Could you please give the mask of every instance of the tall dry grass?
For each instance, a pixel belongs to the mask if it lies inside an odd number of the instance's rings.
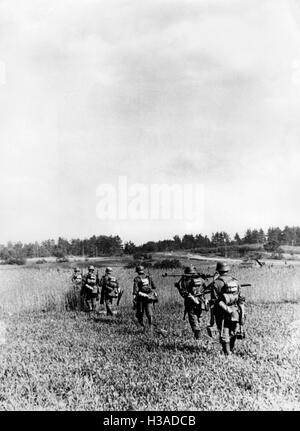
[[[72,270],[66,270],[22,268],[18,267],[0,271],[0,295],[1,299],[0,306],[3,312],[18,313],[26,311],[35,311],[48,310],[65,311],[75,307],[79,308],[78,298],[74,298],[74,292],[71,281]],[[239,279],[241,283],[252,283],[252,287],[243,288],[247,301],[255,303],[280,302],[289,301],[295,302],[300,300],[300,269],[281,266],[276,267],[246,268],[233,267],[232,274]],[[158,289],[160,304],[172,304],[183,301],[174,285],[176,278],[165,278],[161,276],[164,271],[156,269],[150,272]],[[124,291],[121,307],[132,306],[132,289],[133,279],[136,275],[134,269],[126,269],[120,267],[113,269]],[[173,269],[167,272],[175,275],[181,271]],[[198,269],[206,272],[209,268],[212,273],[212,268],[198,267]],[[104,270],[98,272],[101,277]]]

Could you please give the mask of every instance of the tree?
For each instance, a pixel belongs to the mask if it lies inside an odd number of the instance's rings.
[[[262,228],[260,230],[259,228],[258,237],[258,243],[263,244],[266,242],[266,236]]]
[[[240,237],[238,233],[236,233],[234,237],[234,242],[239,245],[240,243],[241,245],[241,241],[242,242]]]
[[[182,242],[179,236],[177,235],[176,234],[173,238],[174,245],[174,249],[178,250],[179,249],[181,248],[182,244]]]
[[[278,227],[274,228],[269,228],[268,231],[267,236],[268,242],[273,242],[271,241],[280,242],[281,238],[281,233],[282,235],[281,229]]]
[[[125,243],[124,248],[124,253],[127,254],[134,254],[136,250],[136,247],[134,243],[130,241],[129,241]]]

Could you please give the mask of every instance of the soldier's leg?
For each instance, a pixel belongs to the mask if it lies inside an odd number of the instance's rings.
[[[87,310],[90,312],[92,311],[92,298],[90,297],[86,297]]]
[[[96,297],[92,297],[92,302],[91,300],[92,304],[92,311],[95,312],[96,310],[97,304]]]
[[[113,316],[112,307],[112,298],[107,298],[105,301],[107,313],[107,316]]]
[[[235,350],[235,349],[236,335],[230,338],[230,350],[233,354]]]
[[[235,344],[237,337],[237,324],[236,322],[232,322],[230,328],[230,351],[233,353],[235,349]]]
[[[136,317],[138,321],[141,326],[144,326],[143,319],[144,310],[143,309],[143,305],[142,301],[138,300],[137,299],[136,306]]]
[[[229,355],[231,354],[230,345],[230,336],[228,322],[227,323],[225,319],[223,322],[223,326],[221,330],[220,338],[223,352],[225,355]]]
[[[150,327],[153,323],[153,303],[151,302],[146,302],[144,308],[145,306],[145,311],[148,321]]]
[[[192,330],[194,334],[194,337],[198,340],[200,337],[200,327],[199,322],[198,315],[195,309],[193,308],[189,308],[187,311],[189,322]]]
[[[210,322],[209,326],[212,327],[214,326],[215,322],[215,311],[213,305],[210,309]]]

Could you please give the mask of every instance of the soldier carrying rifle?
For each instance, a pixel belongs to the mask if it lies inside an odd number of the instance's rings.
[[[244,305],[245,299],[241,294],[240,287],[244,285],[239,284],[238,280],[229,275],[230,268],[226,263],[218,262],[216,268],[217,274],[218,274],[208,286],[211,290],[211,314],[210,325],[208,328],[209,335],[211,335],[211,328],[216,324],[219,332],[222,349],[225,355],[229,355],[234,352],[236,339],[241,339],[245,338],[244,328],[245,318],[245,312]]]
[[[101,292],[100,305],[105,303],[106,307],[107,316],[113,316],[113,312],[112,308],[114,299],[117,299],[117,305],[119,305],[120,300],[123,293],[119,286],[117,278],[112,275],[112,267],[107,267],[105,271],[105,275],[100,279],[99,285],[101,288]]]
[[[175,283],[175,286],[178,290],[180,294],[184,299],[184,304],[185,308],[184,315],[184,320],[187,313],[189,322],[195,338],[197,341],[200,337],[200,318],[203,310],[207,310],[208,303],[205,300],[204,294],[206,289],[205,284],[205,276],[202,274],[197,273],[197,272],[193,266],[184,268],[184,273],[181,277],[179,281]]]
[[[157,293],[155,292],[156,288],[151,276],[145,274],[143,266],[139,265],[136,269],[138,275],[134,278],[133,287],[133,307],[136,311],[136,316],[140,325],[145,329],[144,322],[144,312],[146,315],[148,320],[150,333],[152,333],[153,329],[153,311],[154,305],[157,301]]]
[[[180,279],[175,285],[178,289],[181,296],[184,298],[185,308],[184,318],[188,314],[190,324],[196,339],[200,338],[200,317],[203,310],[211,312],[210,324],[207,328],[209,334],[212,338],[212,329],[215,323],[216,323],[220,338],[224,354],[228,355],[234,352],[236,339],[241,339],[245,338],[244,326],[245,320],[245,312],[244,305],[245,299],[241,294],[240,287],[251,286],[251,284],[241,284],[234,278],[228,275],[229,269],[226,263],[218,262],[216,267],[216,271],[214,275],[198,273],[194,267],[186,267]],[[163,277],[177,275],[164,273]],[[210,302],[205,297],[206,294],[210,294]],[[209,277],[213,279],[208,283]]]

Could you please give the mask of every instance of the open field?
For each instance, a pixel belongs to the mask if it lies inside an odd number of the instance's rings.
[[[183,302],[173,285],[174,279],[161,278],[162,271],[153,271],[153,277],[158,286],[160,300],[156,310],[156,330],[153,336],[142,333],[136,325],[131,304],[131,293],[134,271],[119,267],[115,269],[125,291],[118,316],[112,320],[101,314],[89,318],[84,312],[69,310],[70,280],[71,272],[67,270],[22,268],[14,268],[0,271],[1,319],[6,327],[6,343],[0,346],[0,410],[180,410],[300,410],[299,386],[300,382],[300,269],[280,267],[253,269],[233,268],[233,273],[243,282],[251,282],[253,287],[244,289],[247,299],[247,339],[238,343],[236,355],[230,359],[220,355],[219,342],[206,336],[205,328],[208,318],[206,313],[203,318],[203,336],[198,346],[194,340],[187,321],[183,321]],[[214,268],[208,261],[201,269],[205,272]]]

